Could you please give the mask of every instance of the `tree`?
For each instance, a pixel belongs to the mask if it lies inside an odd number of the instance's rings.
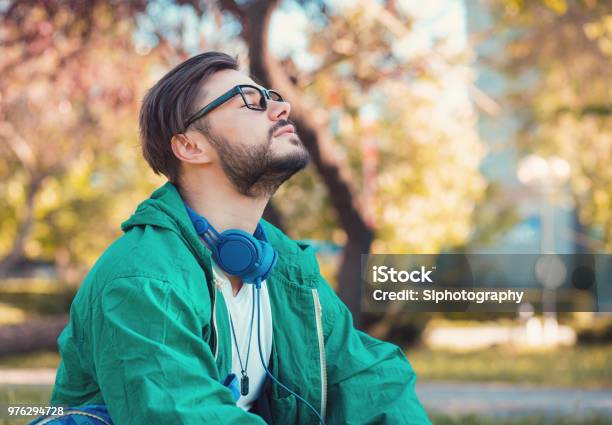
[[[344,247],[338,274],[338,293],[352,310],[359,326],[360,255],[370,252],[373,239],[375,251],[436,252],[446,246],[463,243],[469,236],[473,209],[485,186],[477,167],[484,152],[476,134],[474,113],[467,99],[457,110],[443,112],[438,100],[450,87],[443,75],[452,74],[469,85],[471,77],[465,69],[466,57],[463,52],[450,51],[443,40],[416,55],[406,55],[401,46],[411,43],[411,17],[390,1],[381,6],[375,1],[363,1],[345,10],[332,9],[324,2],[299,2],[313,25],[308,31],[308,50],[319,59],[319,67],[304,72],[289,58],[277,58],[270,52],[268,36],[271,16],[282,4],[278,1],[255,0],[244,2],[225,1],[204,3],[191,1],[135,3],[110,8],[98,1],[85,6],[73,2],[49,3],[11,3],[2,16],[11,29],[6,45],[12,44],[15,60],[7,60],[18,78],[17,66],[28,63],[15,55],[26,50],[42,36],[19,31],[26,19],[34,19],[34,28],[49,28],[44,52],[65,48],[66,61],[52,60],[45,78],[47,99],[63,99],[65,95],[51,82],[68,72],[66,84],[79,99],[80,110],[71,106],[76,129],[55,125],[41,98],[37,107],[50,124],[22,137],[39,157],[45,157],[45,137],[58,133],[58,145],[48,154],[59,170],[43,184],[52,195],[34,195],[32,209],[39,231],[23,232],[17,223],[28,220],[23,208],[26,197],[20,192],[30,177],[15,148],[2,154],[6,174],[26,173],[24,178],[2,188],[16,191],[4,222],[10,238],[20,233],[43,248],[30,250],[29,255],[55,254],[66,249],[61,242],[82,241],[68,248],[71,261],[87,265],[92,257],[81,258],[82,252],[101,250],[110,238],[104,232],[133,206],[121,206],[105,193],[128,193],[136,200],[138,191],[124,182],[134,182],[138,188],[151,186],[151,180],[138,178],[142,164],[132,146],[138,95],[165,69],[201,49],[235,50],[241,42],[247,52],[250,71],[261,83],[278,89],[292,103],[292,118],[313,159],[313,168],[289,181],[275,197],[275,205],[293,236],[331,239]],[[80,147],[78,135],[106,134],[104,141],[92,136],[78,162],[65,162],[69,154],[56,155]],[[222,38],[207,41],[197,28],[212,16]],[[28,125],[17,112],[4,120],[22,133]],[[59,235],[55,229],[64,222],[74,223]],[[66,210],[66,198],[75,201],[75,211]],[[86,220],[76,221],[77,211],[87,211]],[[8,86],[29,88],[26,80]],[[108,64],[104,72],[96,71],[100,61]],[[92,229],[104,229],[93,233],[103,237],[91,241]],[[33,61],[29,66],[36,72],[42,65]],[[69,46],[82,46],[72,57]],[[136,45],[134,54],[133,38],[147,41]],[[64,187],[79,187],[67,195]],[[14,103],[7,103],[5,109],[15,108]],[[7,246],[11,252],[24,252]],[[98,107],[85,107],[92,102]]]
[[[118,233],[117,221],[107,219],[119,213],[128,214],[130,206],[117,211],[120,197],[144,187],[137,164],[136,117],[140,93],[144,90],[142,77],[157,58],[132,54],[129,60],[125,60],[125,53],[131,50],[132,16],[145,4],[136,2],[115,7],[104,2],[10,2],[0,15],[3,30],[0,45],[0,71],[3,77],[0,83],[0,169],[0,211],[2,234],[0,249],[4,254],[0,267],[5,272],[26,257],[51,258],[68,273],[70,266],[90,263],[109,236]],[[76,280],[82,276],[81,270],[64,276]]]
[[[609,0],[558,0],[534,1],[505,0],[491,2],[498,28],[509,39],[504,55],[490,60],[520,82],[509,98],[524,123],[519,142],[522,151],[560,155],[571,164],[571,190],[580,221],[591,238],[592,249],[605,252],[612,248],[612,169],[609,165],[612,161],[612,86],[610,82],[610,70],[612,55],[612,19]]]
[[[456,58],[445,58],[433,51],[423,56],[406,59],[394,53],[396,41],[410,35],[410,25],[391,1],[381,7],[375,2],[365,1],[347,10],[332,10],[321,2],[308,20],[314,24],[308,34],[310,52],[318,56],[320,66],[305,74],[288,58],[282,62],[270,54],[267,37],[271,15],[279,5],[278,1],[253,1],[243,4],[227,0],[219,3],[241,23],[241,35],[248,47],[251,71],[264,83],[281,91],[292,105],[292,117],[311,154],[320,182],[307,174],[294,180],[279,191],[278,209],[293,212],[310,224],[316,219],[320,223],[336,223],[344,231],[342,236],[328,228],[323,237],[343,243],[344,249],[338,273],[338,293],[359,321],[361,256],[367,253],[377,230],[376,249],[388,252],[436,252],[443,246],[459,245],[469,237],[471,216],[475,202],[482,194],[484,183],[477,170],[483,151],[474,128],[475,118],[468,107],[451,123],[455,125],[451,133],[431,117],[436,111],[435,93],[442,90],[440,76],[433,72],[432,62],[441,61],[451,69]],[[376,103],[381,112],[375,121],[368,123],[360,116],[366,103]],[[418,85],[425,85],[429,79],[433,89],[429,97],[420,95]],[[332,127],[339,123],[350,123],[334,133]],[[377,177],[367,171],[379,167]],[[321,182],[325,191],[317,189]],[[297,223],[289,217],[286,222]],[[378,97],[383,101],[371,102]]]

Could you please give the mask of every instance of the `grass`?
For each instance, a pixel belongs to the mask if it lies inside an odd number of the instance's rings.
[[[0,357],[0,369],[5,368],[58,368],[60,361],[60,357],[58,352],[54,351],[41,351],[33,353]]]
[[[512,418],[501,418],[496,416],[468,415],[452,417],[446,415],[430,414],[430,419],[434,425],[608,425],[612,424],[612,420],[608,418],[597,418],[597,417],[582,419],[568,418],[556,417],[558,418],[550,418],[543,416],[523,416]],[[29,404],[43,406],[47,405],[51,392],[51,387],[43,386],[38,387],[30,386],[0,386],[0,405],[21,404]],[[2,417],[5,412],[0,412],[0,425],[22,425],[34,419],[34,417],[29,417],[24,422],[24,418],[10,418]]]
[[[0,385],[0,406],[3,410],[12,405],[48,406],[52,388],[51,386],[13,385]],[[30,416],[17,418],[15,417],[12,418],[8,417],[8,411],[0,411],[0,425],[23,425],[35,419],[35,416]]]
[[[542,416],[524,416],[513,418],[505,418],[476,415],[469,415],[457,417],[451,417],[444,415],[435,415],[430,415],[431,422],[435,425],[608,425],[612,424],[612,420],[608,418],[595,417],[582,419],[568,418],[549,418]]]
[[[47,405],[52,391],[52,387],[47,385],[0,385],[0,405],[13,404],[34,404]],[[0,417],[1,417],[3,412],[0,412]]]
[[[479,351],[459,352],[415,348],[407,350],[407,355],[417,374],[418,381],[497,382],[523,384],[552,387],[612,388],[612,363],[608,360],[612,351],[612,344],[604,345],[581,346],[544,351],[528,351],[505,348],[496,348]],[[22,280],[0,285],[0,324],[18,323],[28,318],[67,312],[74,293],[74,288],[54,283],[31,281],[26,286]],[[431,420],[436,425],[612,425],[611,418],[590,418],[581,420],[574,418],[553,418],[541,416],[495,417],[481,415],[453,416],[431,414]],[[32,386],[0,385],[0,406],[15,404],[47,405],[52,388],[48,386]],[[45,351],[32,354],[0,357],[0,368],[36,368],[41,367],[56,368],[61,360],[57,352]],[[33,417],[17,419],[2,417],[7,413],[0,411],[0,425],[20,425],[29,422]],[[460,326],[472,326],[472,322],[452,322]]]
[[[523,416],[512,418],[503,418],[490,416],[476,415],[468,415],[452,417],[446,415],[430,414],[430,419],[434,425],[608,425],[612,424],[612,420],[608,418],[598,418],[596,417],[584,419],[564,418],[548,418],[544,416]],[[21,404],[29,404],[43,406],[47,405],[51,392],[51,387],[45,386],[0,386],[0,405]],[[34,419],[34,417],[28,417],[24,422],[24,418],[10,418],[2,417],[5,412],[0,412],[0,425],[22,425]]]
[[[612,364],[609,360],[612,350],[612,345],[603,345],[566,347],[555,350],[539,351],[524,351],[499,348],[468,352],[457,352],[417,348],[407,350],[407,356],[416,372],[419,381],[496,382],[535,385],[562,388],[566,387],[595,388],[612,388]],[[55,351],[44,351],[32,354],[0,357],[0,368],[6,367],[15,368],[57,367],[61,359]]]
[[[68,313],[72,301],[76,292],[77,288],[57,280],[39,279],[1,279],[0,284],[0,325],[5,325],[22,322],[30,318],[43,316]]]
[[[406,354],[416,372],[419,381],[500,382],[555,387],[612,388],[612,363],[609,358],[612,353],[612,344],[604,345],[565,347],[554,350],[538,351],[529,351],[498,348],[467,352],[458,352],[437,350],[433,351],[425,348],[409,349]]]

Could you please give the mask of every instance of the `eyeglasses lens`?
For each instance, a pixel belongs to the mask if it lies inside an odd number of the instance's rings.
[[[262,91],[251,87],[241,87],[242,94],[247,106],[251,109],[260,110],[265,110],[267,106],[267,100]],[[274,91],[268,90],[267,92],[270,100],[277,101],[283,101],[281,95]]]

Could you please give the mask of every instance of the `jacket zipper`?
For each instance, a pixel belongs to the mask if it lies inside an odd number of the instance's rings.
[[[43,425],[48,423],[56,419],[61,418],[65,416],[77,415],[81,415],[91,417],[100,421],[106,425],[112,425],[103,418],[91,413],[77,410],[69,410],[60,415],[55,415],[51,417],[46,418],[35,424],[38,425]]]
[[[325,418],[325,414],[327,398],[327,381],[326,364],[324,340],[322,321],[322,310],[317,289],[313,287],[312,292],[315,309],[315,313],[319,350],[319,356],[321,375],[321,405],[320,414],[322,418]]]
[[[219,349],[219,342],[217,326],[216,313],[216,286],[213,286],[213,325],[215,337],[215,348],[214,359],[217,360],[218,353]]]

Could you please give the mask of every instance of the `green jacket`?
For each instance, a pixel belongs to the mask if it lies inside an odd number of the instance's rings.
[[[140,204],[132,216],[120,226],[125,234],[110,246],[91,269],[75,297],[70,310],[70,321],[58,338],[61,359],[50,403],[71,405],[106,404],[115,425],[190,424],[266,424],[261,418],[236,406],[231,391],[220,382],[231,370],[231,337],[227,310],[220,292],[212,283],[211,254],[195,233],[176,187],[167,182]],[[351,314],[321,275],[312,248],[290,239],[274,226],[262,220],[268,238],[279,255],[278,263],[267,280],[273,320],[273,341],[270,370],[282,382],[306,399],[323,414],[327,424],[431,424],[414,391],[415,374],[402,351],[395,345],[377,340],[354,328]],[[301,401],[274,383],[271,396],[271,414],[276,424],[318,424],[316,417]]]

